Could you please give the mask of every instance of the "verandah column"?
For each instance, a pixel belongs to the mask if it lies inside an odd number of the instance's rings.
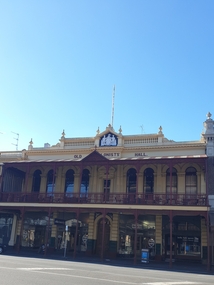
[[[75,235],[74,246],[74,250],[73,257],[75,260],[76,256],[76,249],[77,239],[78,231],[79,219],[79,215],[80,211],[78,207],[76,214],[76,226]]]
[[[172,244],[173,242],[172,237],[172,233],[173,221],[173,217],[172,210],[170,210],[170,216],[169,214],[170,218],[170,260],[169,265],[171,269],[172,266]]]
[[[103,220],[102,235],[102,240],[101,255],[101,259],[103,262],[104,254],[104,248],[105,234],[105,229],[106,215],[106,209],[104,209],[103,212]]]
[[[46,257],[47,253],[47,249],[48,241],[48,237],[50,226],[50,221],[52,212],[51,214],[51,208],[49,208],[48,213],[48,222],[46,226],[45,239],[45,250],[44,254]]]
[[[30,170],[30,164],[27,165],[26,177],[24,191],[26,193],[31,191],[27,191],[28,189],[29,176]]]
[[[170,205],[172,205],[172,164],[171,162],[169,166],[170,170]]]
[[[21,214],[20,212],[21,218],[21,222],[20,233],[18,242],[17,247],[17,251],[19,254],[20,250],[21,240],[23,230],[24,222],[24,217],[25,211],[24,206],[21,210]]]
[[[81,162],[80,171],[79,180],[79,184],[78,199],[78,204],[80,201],[81,189],[82,177],[83,169],[83,165]]]
[[[139,171],[140,167],[138,163],[137,165],[137,169],[136,178],[136,203],[137,205],[139,201],[138,197],[139,198],[138,192],[139,180]]]
[[[135,216],[135,233],[134,248],[134,264],[138,263],[137,262],[137,233],[138,219],[138,210],[135,210],[134,214]]]
[[[207,234],[207,271],[210,271],[210,240],[209,233],[210,235],[209,230],[209,213],[207,210],[207,216],[205,218],[206,222]]]
[[[106,170],[106,181],[105,186],[104,197],[103,201],[104,200],[105,203],[107,199],[108,194],[107,196],[108,181],[109,170],[109,166],[107,163]]]

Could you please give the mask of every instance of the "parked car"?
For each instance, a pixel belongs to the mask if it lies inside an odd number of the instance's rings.
[[[0,254],[1,254],[5,251],[6,247],[6,245],[2,244],[0,244]]]

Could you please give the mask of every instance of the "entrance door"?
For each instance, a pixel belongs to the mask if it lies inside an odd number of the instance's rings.
[[[44,242],[45,244],[45,236],[46,226],[35,226],[35,230],[34,245],[35,248],[39,248]]]
[[[96,255],[97,255],[101,256],[102,246],[103,228],[103,219],[101,218],[97,225],[97,234],[96,251]],[[104,243],[104,248],[103,253],[104,251],[104,256],[108,257],[107,256],[109,252],[109,248],[110,232],[110,223],[108,219],[105,219],[105,226]]]

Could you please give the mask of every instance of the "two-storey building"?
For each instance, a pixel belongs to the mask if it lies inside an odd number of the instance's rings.
[[[209,208],[207,188],[207,157],[206,150],[207,140],[206,133],[197,141],[176,142],[165,137],[161,126],[156,134],[123,135],[121,127],[117,133],[110,124],[103,132],[97,131],[95,136],[78,138],[66,138],[64,130],[58,144],[51,146],[47,144],[40,148],[34,147],[32,138],[27,150],[11,152],[1,152],[0,159],[0,181],[1,185],[0,200],[0,242],[14,246],[16,250],[31,249],[38,249],[42,243],[49,245],[49,251],[62,251],[67,243],[67,253],[75,257],[80,254],[100,256],[102,258],[118,258],[122,257],[133,258],[134,262],[141,259],[141,249],[149,249],[150,259],[168,261],[172,264],[173,260],[186,260],[210,263],[209,231]],[[212,120],[210,115],[207,120]]]

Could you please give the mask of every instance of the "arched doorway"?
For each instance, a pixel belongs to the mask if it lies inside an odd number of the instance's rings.
[[[109,253],[109,249],[110,231],[110,221],[106,218],[104,221],[102,217],[98,222],[97,225],[97,235],[96,248],[96,252],[95,250],[96,255],[101,256],[102,248],[103,230],[103,221],[105,224],[104,243],[103,249],[103,253],[104,257],[107,257]]]

